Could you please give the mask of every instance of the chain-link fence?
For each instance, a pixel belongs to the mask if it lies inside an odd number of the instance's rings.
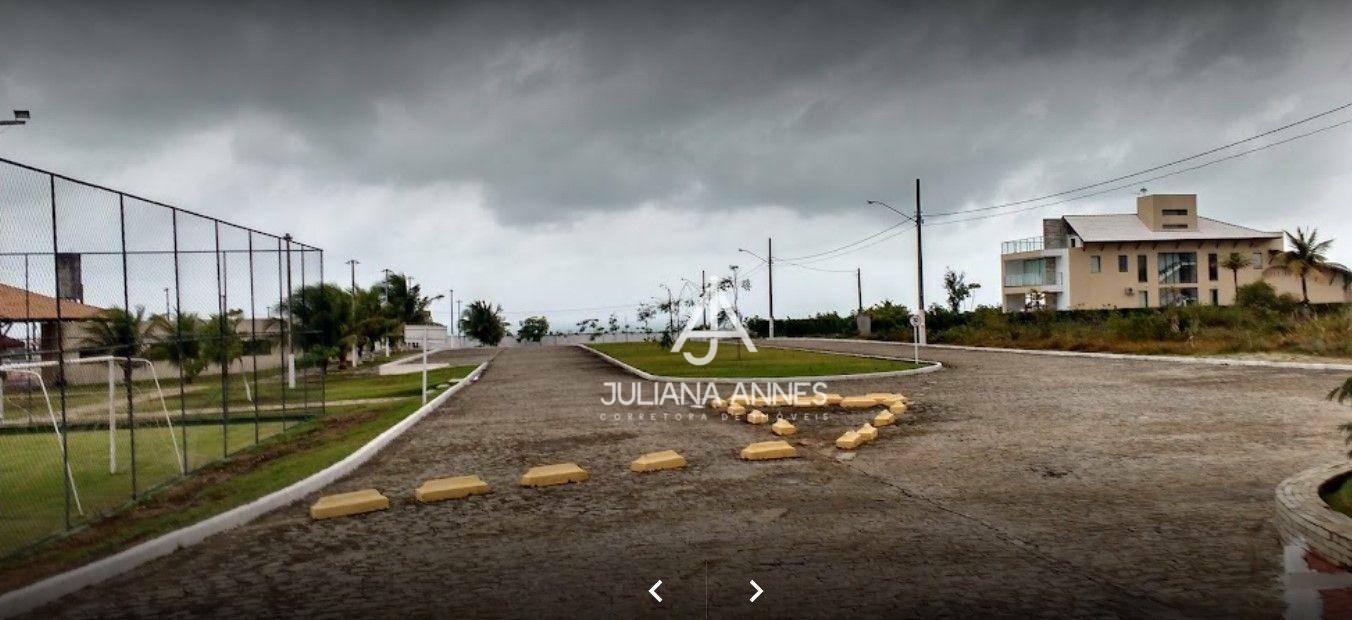
[[[0,556],[8,555],[119,509],[139,497],[323,412],[325,366],[304,349],[306,331],[292,316],[293,294],[323,281],[323,253],[319,248],[0,158]]]

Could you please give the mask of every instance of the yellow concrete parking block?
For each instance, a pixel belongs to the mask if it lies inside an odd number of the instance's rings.
[[[785,441],[778,440],[753,443],[745,447],[741,452],[741,458],[747,460],[763,460],[798,457],[796,449]]]
[[[870,442],[876,439],[878,435],[878,430],[870,424],[866,422],[855,432],[866,442]]]
[[[876,403],[880,405],[889,406],[897,403],[901,403],[905,401],[905,397],[898,393],[869,393],[864,396],[874,398]]]
[[[746,421],[752,424],[758,425],[767,423],[769,419],[768,415],[758,410],[754,410],[746,416]]]
[[[851,409],[856,409],[873,407],[877,404],[876,399],[868,396],[850,396],[842,399],[839,403],[842,408]]]
[[[863,440],[855,430],[847,431],[838,438],[835,443],[837,448],[847,450],[853,450],[863,443]]]
[[[633,472],[647,472],[682,468],[687,464],[685,459],[680,454],[673,450],[666,450],[657,452],[645,454],[632,462],[630,468]]]
[[[386,510],[389,506],[389,499],[374,489],[366,489],[358,491],[323,496],[311,507],[310,512],[311,518],[317,520],[354,515],[380,510]]]
[[[874,418],[872,423],[874,427],[879,427],[893,425],[895,422],[895,415],[889,411],[884,411],[877,414]]]
[[[776,435],[783,436],[793,435],[796,431],[796,427],[786,419],[780,418],[771,426],[772,430]]]
[[[471,495],[487,493],[490,486],[476,475],[463,476],[442,478],[425,481],[415,492],[415,496],[420,502],[427,503],[464,498]]]
[[[587,472],[574,463],[558,464],[534,467],[522,476],[521,485],[528,487],[537,487],[573,483],[579,483],[587,480],[589,476]]]

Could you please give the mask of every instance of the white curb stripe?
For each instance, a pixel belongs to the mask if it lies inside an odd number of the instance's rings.
[[[245,524],[269,512],[300,500],[352,472],[464,387],[476,381],[491,361],[482,363],[472,372],[453,386],[343,459],[306,478],[258,499],[178,530],[163,535],[110,556],[4,594],[0,596],[0,618],[8,618],[40,607],[87,586],[118,576],[154,559],[196,544],[211,536]]]

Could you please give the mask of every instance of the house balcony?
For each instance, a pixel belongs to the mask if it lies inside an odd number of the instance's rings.
[[[1046,250],[1063,249],[1068,248],[1068,238],[1063,236],[1038,236],[1002,242],[1002,255],[1014,254],[1030,252],[1038,252]]]
[[[1040,272],[1006,273],[1004,277],[1004,287],[1008,288],[1021,287],[1031,287],[1058,286],[1063,284],[1062,273],[1055,271],[1049,271],[1045,272]]]

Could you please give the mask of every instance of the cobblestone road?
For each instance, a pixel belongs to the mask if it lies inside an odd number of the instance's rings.
[[[834,383],[833,392],[901,390],[919,401],[914,422],[889,430],[846,463],[836,459],[830,440],[864,414],[798,420],[801,460],[743,463],[735,455],[745,443],[769,438],[767,429],[710,417],[680,406],[604,407],[608,382],[632,379],[576,347],[503,349],[480,382],[468,387],[367,465],[325,492],[377,487],[393,499],[389,512],[313,523],[300,504],[55,602],[35,615],[72,617],[173,615],[350,617],[425,616],[820,616],[853,614],[923,616],[1277,616],[1282,612],[1281,551],[1271,525],[1273,487],[1281,478],[1343,450],[1334,426],[1346,412],[1320,398],[1340,379],[1334,374],[949,351],[929,353],[950,367],[943,372],[898,379]],[[478,473],[495,487],[491,495],[423,507],[408,496],[424,477]],[[591,471],[591,481],[568,487],[523,490],[515,481],[531,465],[572,460]],[[671,447],[691,462],[684,471],[636,475],[625,468],[637,454]],[[895,344],[839,343],[817,347],[897,354]],[[645,593],[660,578],[663,604]],[[751,604],[751,578],[766,590]]]

